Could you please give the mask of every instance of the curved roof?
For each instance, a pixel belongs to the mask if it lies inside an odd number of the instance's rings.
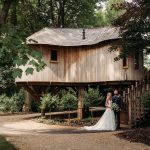
[[[119,28],[115,27],[106,27],[102,28],[86,29],[85,30],[85,39],[83,39],[83,29],[79,29],[63,28],[44,28],[41,30],[28,37],[26,40],[27,40],[27,44],[45,44],[59,46],[82,46],[98,44],[98,43],[109,40],[117,39],[121,38],[119,36]]]

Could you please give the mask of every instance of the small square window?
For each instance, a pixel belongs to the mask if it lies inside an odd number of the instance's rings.
[[[58,54],[57,50],[51,50],[51,61],[58,61]]]
[[[123,59],[123,68],[128,68],[128,59],[129,58],[125,57]]]

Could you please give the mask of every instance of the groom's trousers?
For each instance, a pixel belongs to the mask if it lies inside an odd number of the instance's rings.
[[[115,117],[117,120],[117,129],[121,128],[120,127],[120,111],[116,112],[118,111],[113,112],[115,113]]]

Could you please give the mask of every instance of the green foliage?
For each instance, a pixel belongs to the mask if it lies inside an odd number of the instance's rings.
[[[84,93],[84,102],[85,106],[90,107],[96,106],[100,106],[100,105],[105,99],[103,95],[99,92],[98,87],[97,89],[91,88],[89,88],[87,92],[86,90]]]
[[[76,92],[71,88],[67,89],[69,90],[62,90],[61,92],[62,96],[60,100],[60,109],[63,110],[69,110],[67,109],[73,110],[77,109],[77,102],[78,104],[77,96]]]
[[[16,150],[18,149],[14,147],[16,146],[14,146],[8,142],[6,140],[4,137],[0,136],[0,149],[3,150]]]
[[[124,14],[125,11],[121,9],[122,10],[115,10],[113,7],[113,5],[117,4],[118,5],[126,0],[108,0],[108,2],[106,4],[105,17],[107,25],[111,25],[113,22],[115,20],[123,14]]]
[[[118,25],[121,26],[121,31],[120,35],[122,38],[122,44],[123,48],[121,56],[126,55],[131,55],[135,56],[138,53],[140,53],[144,51],[147,53],[150,53],[150,36],[149,32],[150,26],[150,18],[149,20],[150,12],[149,10],[150,2],[149,0],[135,0],[131,2],[125,2],[119,5],[114,6],[114,7],[116,10],[120,10],[124,9],[127,11],[117,19],[115,20],[114,25]]]
[[[142,96],[141,99],[141,100],[145,108],[149,109],[150,111],[150,91],[145,92]]]
[[[39,99],[41,99],[41,103],[40,108],[44,109],[48,109],[52,111],[52,110],[56,110],[58,106],[59,98],[57,95],[53,96],[50,94],[45,94]]]
[[[17,112],[21,111],[22,107],[23,107],[24,99],[24,94],[22,90],[19,91],[19,92],[12,95],[13,96],[8,96],[5,94],[0,95],[0,111],[3,112]]]
[[[124,10],[119,10],[119,11],[114,9],[112,6],[115,4],[119,4],[125,1],[123,0],[109,0],[105,2],[105,10],[104,7],[100,7],[96,12],[96,23],[95,21],[96,26],[101,27],[108,26],[112,25],[113,21],[123,14],[124,12]]]
[[[0,66],[5,66],[9,65],[13,74],[12,74],[14,78],[19,77],[19,79],[22,75],[22,71],[20,68],[16,68],[27,64],[28,64],[28,61],[31,66],[25,70],[26,74],[30,74],[33,73],[33,67],[38,71],[42,70],[45,66],[45,64],[43,60],[42,59],[42,54],[37,50],[31,50],[25,43],[23,37],[19,28],[12,26],[8,26],[2,29],[5,29],[2,31],[3,36],[0,37],[0,54],[1,52],[0,58],[1,62]],[[31,62],[34,61],[34,63]],[[5,60],[3,59],[6,58]],[[32,70],[31,68],[32,66]]]
[[[146,67],[149,71],[150,69],[150,55],[147,56],[146,54],[144,57],[144,63],[145,69]]]
[[[44,109],[53,111],[53,110],[57,111],[62,110],[69,110],[67,109],[73,110],[77,109],[77,97],[76,93],[72,88],[68,88],[67,90],[64,89],[59,91],[56,95],[48,94],[44,94],[41,98],[41,103],[40,108],[44,108]]]
[[[42,55],[37,50],[33,51],[25,44],[25,38],[34,32],[35,32],[46,26],[51,27],[92,27],[95,23],[96,18],[94,14],[98,0],[92,0],[88,1],[84,0],[73,0],[69,1],[63,0],[46,0],[42,1],[38,0],[38,1],[34,0],[30,1],[30,0],[23,1],[19,0],[10,1],[10,0],[0,1],[0,13],[1,11],[0,18],[1,16],[0,23],[0,80],[0,89],[2,92],[9,91],[10,86],[14,86],[14,78],[18,77],[20,78],[23,72],[19,67],[26,64],[32,65],[25,70],[25,74],[32,74],[34,70],[39,71],[45,67],[45,63],[42,59]],[[6,16],[2,15],[6,13]]]

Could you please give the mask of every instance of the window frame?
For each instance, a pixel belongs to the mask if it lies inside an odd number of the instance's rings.
[[[136,53],[134,57],[134,69],[137,70],[138,70],[140,66],[139,57],[139,53]]]
[[[123,69],[128,69],[129,67],[129,58],[127,56],[122,59],[122,63]],[[124,58],[126,58],[126,65],[124,67]]]
[[[53,63],[58,63],[59,62],[58,59],[59,59],[58,50],[53,49],[51,50],[50,51],[50,62]],[[55,51],[56,51],[57,56],[57,60],[52,60],[52,52]]]

